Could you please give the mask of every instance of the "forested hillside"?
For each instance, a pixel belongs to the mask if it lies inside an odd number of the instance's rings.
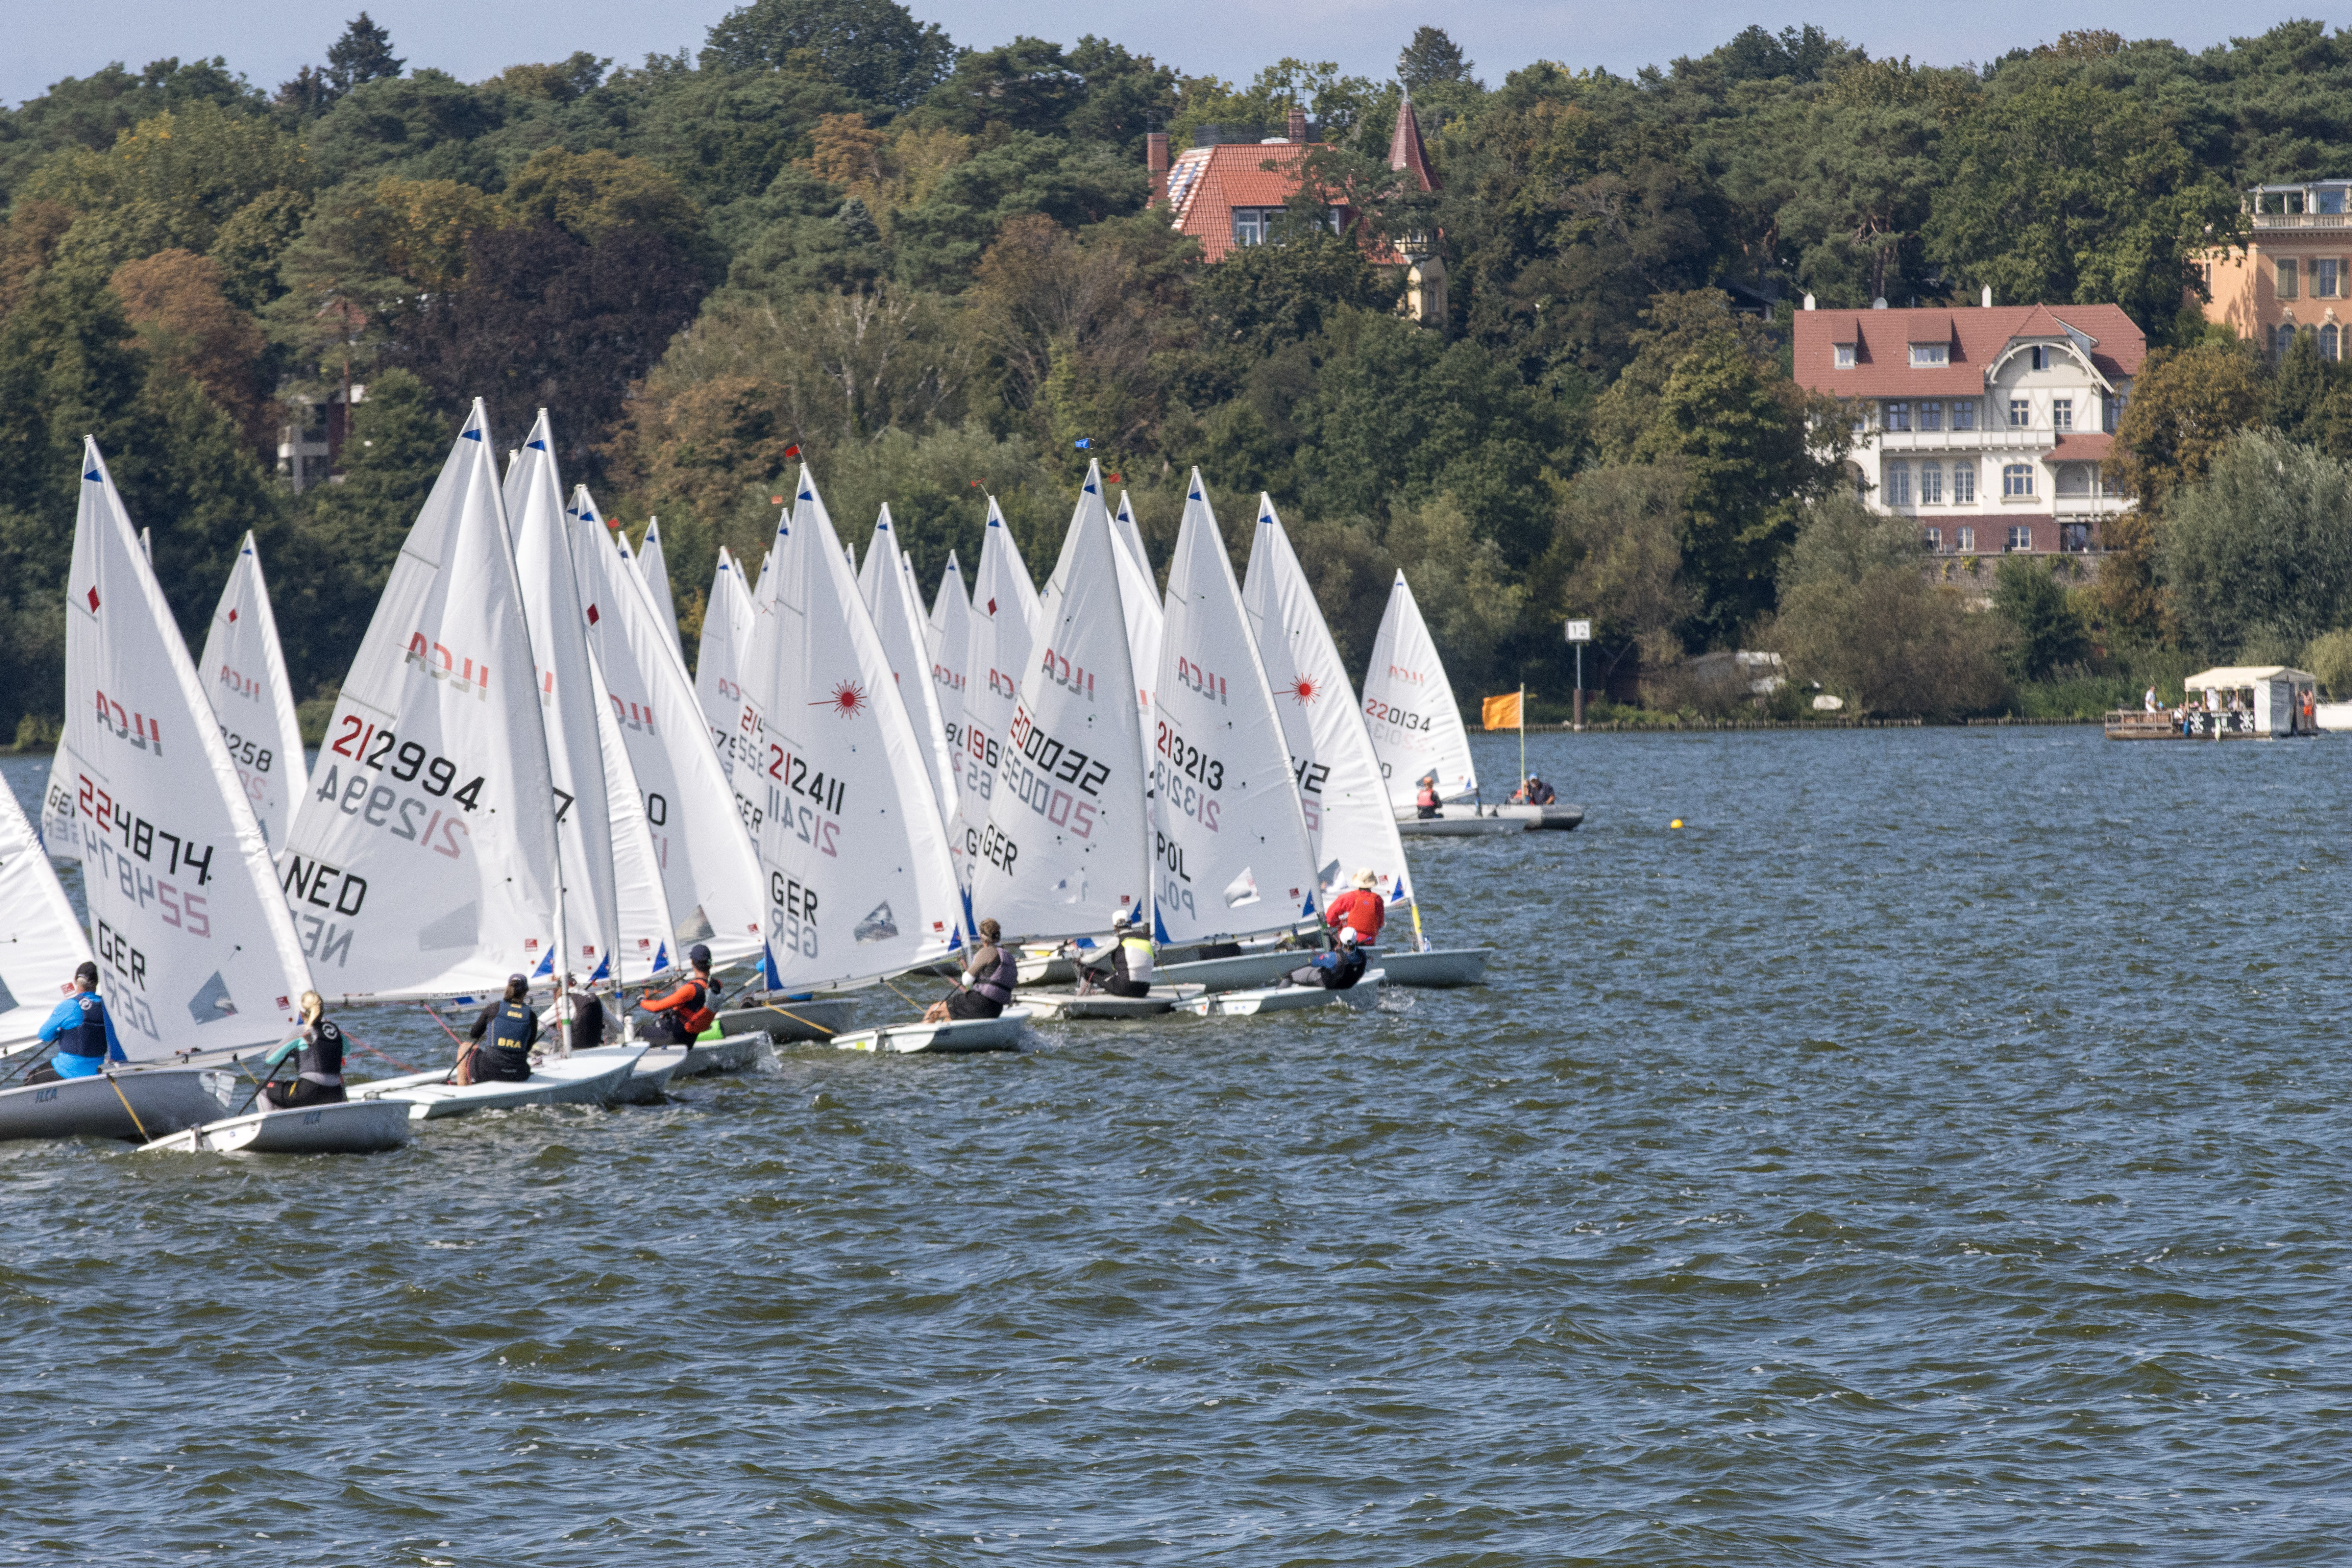
[[[1195,464],[1238,541],[1261,488],[1282,508],[1347,653],[1361,661],[1394,567],[1407,569],[1464,689],[1566,686],[1558,620],[1597,615],[1605,661],[1636,647],[1650,667],[1750,634],[1779,606],[1800,525],[1837,486],[1842,422],[1787,379],[1783,333],[1790,300],[2116,300],[2168,348],[2245,382],[2228,429],[2269,420],[2275,373],[2181,309],[2190,249],[2237,235],[2245,183],[2352,173],[2352,42],[2305,21],[2205,52],[2083,33],[1970,68],[1880,58],[1811,27],[1738,37],[1629,79],[1548,61],[1467,61],[1436,28],[1400,39],[1400,79],[1376,82],[1291,58],[1231,84],[1102,40],[952,40],[887,0],[760,0],[718,20],[700,52],[620,64],[585,50],[467,83],[415,59],[363,15],[292,82],[252,84],[228,60],[102,63],[0,117],[0,730],[61,712],[62,584],[85,431],[105,447],[193,640],[247,527],[259,531],[298,685],[316,692],[337,679],[467,397],[485,396],[502,437],[550,407],[568,468],[634,526],[658,511],[689,626],[720,542],[757,554],[798,449],[814,466],[845,535],[860,541],[886,500],[930,589],[950,547],[971,552],[992,491],[1042,575],[1090,452],[1133,491],[1147,538],[1164,551]],[[1435,223],[1451,275],[1450,320],[1424,327],[1397,313],[1398,279],[1319,230],[1208,267],[1147,205],[1146,130],[1276,134],[1294,102],[1335,151],[1314,161],[1388,232]],[[341,480],[296,497],[269,469],[281,396],[365,384]],[[2121,590],[2077,607],[2102,645],[2231,636],[2168,611],[2161,551],[2148,542]],[[1383,159],[1406,85],[1444,189],[1401,192]],[[2314,411],[2298,440],[2333,463],[2332,426]]]

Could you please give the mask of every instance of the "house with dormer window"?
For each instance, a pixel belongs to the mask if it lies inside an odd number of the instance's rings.
[[[1801,384],[1852,401],[1858,412],[1850,466],[1858,489],[1874,510],[1916,519],[1925,549],[1944,555],[2090,553],[2100,549],[2100,524],[2131,506],[2105,479],[2115,429],[2147,349],[2144,336],[2117,305],[1819,310],[1810,296],[1793,321],[1793,375]]]

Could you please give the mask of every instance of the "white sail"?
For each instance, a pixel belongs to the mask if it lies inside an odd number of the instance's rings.
[[[76,811],[72,765],[61,742],[54,754],[37,820],[39,835],[45,850],[55,860],[78,862],[81,859],[79,828]]]
[[[1412,896],[1403,845],[1366,726],[1318,604],[1269,499],[1263,493],[1243,593],[1255,644],[1275,697],[1318,868],[1318,884],[1327,903],[1360,870],[1370,868],[1379,879],[1379,889],[1391,905],[1409,902]]]
[[[1169,577],[1160,668],[1154,684],[1153,773],[1154,890],[1160,940],[1181,942],[1286,928],[1315,910],[1315,864],[1280,723],[1217,524],[1195,468]]]
[[[861,592],[897,679],[899,694],[923,743],[929,776],[945,823],[952,818],[957,796],[956,764],[943,727],[932,671],[925,652],[924,622],[909,573],[897,543],[887,504],[881,507],[860,580]]]
[[[1164,617],[1160,593],[1124,492],[1113,524],[1122,545],[1118,554],[1118,570],[1139,717],[1139,738],[1144,749],[1144,764],[1148,773],[1151,754],[1152,683],[1158,666]]]
[[[997,919],[1006,933],[1023,939],[1052,940],[1107,931],[1114,916],[1139,912],[1150,880],[1151,827],[1145,789],[1139,716],[1129,693],[1134,689],[1118,545],[1101,497],[1098,468],[1091,467],[1041,610],[1036,647],[1023,676],[973,871],[972,913]]]
[[[1475,794],[1477,783],[1465,727],[1444,667],[1402,570],[1398,573],[1375,639],[1363,689],[1362,710],[1392,808],[1414,805],[1420,778],[1434,773],[1441,799],[1453,800]]]
[[[704,742],[704,718],[671,632],[659,619],[652,591],[610,543],[593,498],[583,485],[574,491],[572,547],[587,619],[587,635],[638,788],[674,925],[664,958],[677,963],[695,942],[707,943],[719,964],[755,957],[761,949],[761,901],[757,871],[719,754]]]
[[[927,779],[922,749],[814,482],[803,467],[792,515],[780,526],[768,577],[775,591],[766,666],[757,677],[769,702],[755,763],[762,789],[760,858],[766,881],[770,971],[778,984],[794,988],[875,977],[936,961],[950,949],[961,910],[940,817]]]
[[[956,552],[950,549],[943,573],[940,589],[928,611],[926,624],[927,651],[934,661],[939,657],[950,600],[946,595],[951,583],[968,617],[970,605],[969,593],[965,591]]]
[[[547,412],[541,408],[529,437],[507,472],[502,494],[510,523],[556,801],[562,900],[559,948],[541,949],[533,978],[561,967],[588,972],[601,965],[623,942],[614,841],[616,822],[607,779],[607,757],[598,725],[604,683],[593,668],[584,636],[584,615],[572,567],[564,508]]]
[[[741,660],[747,657],[753,611],[749,589],[742,578],[740,563],[721,545],[702,622],[695,677],[695,690],[709,742],[738,805],[740,824],[747,835],[751,831],[748,802],[735,784],[736,769],[733,738],[742,719],[743,695],[738,678]]]
[[[963,702],[967,686],[966,671],[971,642],[971,604],[954,552],[950,552],[929,619],[928,634],[934,693],[952,770],[958,774],[956,795],[960,796],[961,761],[964,752]],[[956,796],[950,797],[951,813]]]
[[[966,681],[959,721],[959,794],[950,837],[960,883],[968,889],[992,797],[1021,679],[1031,655],[1039,604],[1027,570],[993,497],[990,497],[982,555],[971,605],[965,666]]]
[[[215,613],[198,667],[226,746],[268,844],[276,848],[284,845],[307,770],[294,700],[253,534],[247,531]]]
[[[320,991],[371,1001],[498,993],[510,972],[541,963],[554,916],[557,879],[552,783],[521,594],[482,405],[478,399],[434,489],[403,544],[341,695],[281,862],[281,879]]]
[[[1129,493],[1123,489],[1114,515],[1114,527],[1119,542],[1134,563],[1148,574],[1150,569],[1149,554],[1140,537],[1139,529],[1135,519]]]
[[[0,1049],[11,1048],[33,1038],[59,1000],[71,993],[73,970],[92,956],[80,924],[35,832],[11,790],[0,784]]]
[[[171,610],[94,443],[87,439],[67,600],[67,721],[64,739],[83,834],[84,890],[104,993],[123,1052],[132,1060],[275,1043],[297,1025],[296,998],[311,984],[300,941],[276,887],[271,858]]]
[[[668,576],[657,517],[649,519],[635,560],[651,605],[668,637],[670,645],[678,649],[682,659],[683,647],[677,618],[673,589]],[[623,553],[628,555],[625,534],[621,535]]]

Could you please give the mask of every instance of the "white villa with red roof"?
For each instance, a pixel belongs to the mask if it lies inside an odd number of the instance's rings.
[[[1152,200],[1167,202],[1173,228],[1200,241],[1206,262],[1219,262],[1242,247],[1277,241],[1288,203],[1299,189],[1303,160],[1328,144],[1310,141],[1304,110],[1289,110],[1286,135],[1261,141],[1226,142],[1204,128],[1198,143],[1170,161],[1168,133],[1152,132],[1146,137]],[[1437,236],[1413,233],[1392,244],[1365,236],[1365,254],[1376,265],[1398,267],[1402,270],[1404,312],[1418,321],[1443,321],[1446,310],[1446,277]],[[1388,158],[1389,167],[1411,176],[1424,193],[1440,189],[1409,99],[1400,103]],[[1364,216],[1351,205],[1333,204],[1328,210],[1331,228],[1341,235],[1359,228]]]
[[[1794,318],[1793,379],[1811,389],[1864,403],[1851,463],[1873,509],[1917,520],[1926,549],[1946,554],[2091,552],[2100,549],[2099,523],[2131,507],[2102,480],[2117,419],[2147,351],[2144,335],[2116,305],[1815,310],[1809,300]]]

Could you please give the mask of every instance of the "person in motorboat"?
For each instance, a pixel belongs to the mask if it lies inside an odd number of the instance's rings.
[[[928,1008],[922,1021],[929,1023],[997,1017],[1010,1002],[1017,978],[1017,962],[1012,950],[1002,945],[1000,923],[991,917],[979,921],[979,942],[968,952],[961,977],[963,987]]]
[[[1353,928],[1340,930],[1334,949],[1317,955],[1307,965],[1291,972],[1286,978],[1286,984],[1339,990],[1351,989],[1363,976],[1370,964],[1359,943]]]
[[[1113,975],[1103,983],[1103,989],[1111,995],[1137,999],[1149,994],[1154,980],[1154,948],[1148,932],[1138,929],[1129,914],[1122,912],[1113,918]]]
[[[569,1050],[574,1053],[600,1047],[606,1042],[607,1016],[604,1000],[590,988],[582,975],[574,971],[565,974],[562,996],[568,1000],[570,1016],[567,1037]]]
[[[304,991],[299,1001],[305,1026],[301,1035],[275,1048],[265,1059],[265,1081],[260,1096],[270,1109],[283,1109],[345,1102],[347,1096],[342,1075],[345,1038],[339,1026],[325,1016],[322,997],[315,991]],[[297,1076],[289,1086],[268,1081],[278,1067],[298,1052]]]
[[[1418,780],[1416,797],[1416,812],[1418,819],[1433,819],[1442,816],[1441,801],[1437,788],[1437,777],[1433,770]]]
[[[1326,921],[1335,934],[1343,930],[1350,931],[1360,944],[1377,942],[1385,921],[1385,901],[1377,890],[1379,879],[1369,867],[1355,873],[1349,889],[1331,900],[1327,907]]]
[[[126,1062],[109,1012],[98,992],[100,973],[94,962],[83,961],[74,971],[72,992],[59,1003],[37,1033],[39,1042],[58,1047],[48,1062],[33,1069],[23,1081],[29,1085],[98,1075],[108,1061]]]
[[[657,1044],[691,1045],[716,1020],[715,992],[710,973],[711,955],[708,946],[697,942],[688,952],[691,972],[676,988],[660,997],[644,996],[639,1003],[640,1010],[650,1016],[639,1021],[647,1037]]]
[[[529,1001],[529,982],[523,974],[510,975],[502,999],[485,1007],[467,1033],[470,1043],[457,1068],[455,1081],[460,1085],[498,1081],[527,1081],[530,1075],[530,1051],[540,1037],[540,1022]]]
[[[1523,804],[1539,806],[1547,806],[1556,803],[1556,792],[1546,783],[1537,776],[1531,774],[1527,777],[1521,792]]]

